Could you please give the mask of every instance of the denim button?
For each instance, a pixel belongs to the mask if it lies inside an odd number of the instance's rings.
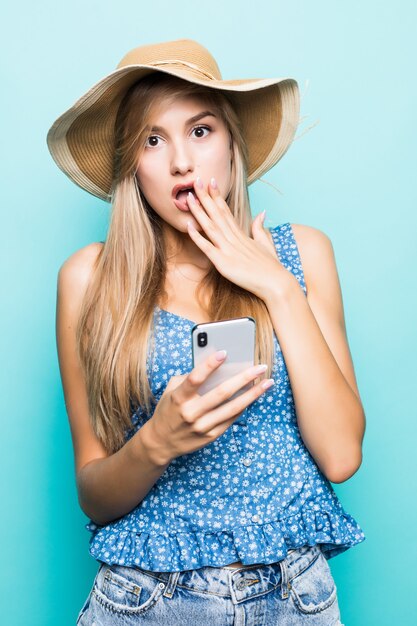
[[[159,583],[159,588],[162,589],[166,588],[165,587],[165,584],[162,582]]]
[[[252,464],[252,460],[250,458],[247,458],[243,459],[242,463],[246,466],[248,467]]]

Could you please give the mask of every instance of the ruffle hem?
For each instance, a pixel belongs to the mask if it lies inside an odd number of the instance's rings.
[[[259,563],[270,564],[285,558],[289,550],[299,548],[303,546],[320,544],[324,555],[328,559],[363,541],[365,537],[363,532],[353,517],[343,511],[339,513],[323,510],[315,511],[310,510],[300,512],[288,517],[262,524],[240,526],[229,530],[211,531],[197,529],[186,531],[173,529],[168,533],[159,533],[137,532],[127,529],[117,522],[111,527],[107,526],[101,527],[91,522],[85,527],[94,534],[90,540],[90,553],[96,560],[108,563],[141,568],[150,571],[168,572],[189,570],[207,566],[220,567],[239,560],[245,565]]]

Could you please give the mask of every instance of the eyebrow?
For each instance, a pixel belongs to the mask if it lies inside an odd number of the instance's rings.
[[[185,123],[186,125],[190,125],[194,123],[207,116],[217,117],[216,116],[213,112],[207,110],[200,113],[188,119]],[[157,126],[152,126],[152,127],[149,132],[161,132],[164,130],[163,127]]]

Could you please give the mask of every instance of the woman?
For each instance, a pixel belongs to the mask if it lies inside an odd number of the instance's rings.
[[[91,553],[100,563],[92,588],[78,618],[77,624],[194,624],[206,617],[213,624],[341,624],[336,589],[326,560],[363,540],[363,533],[353,518],[344,511],[329,483],[346,481],[360,466],[365,419],[346,338],[341,295],[331,243],[324,233],[311,227],[284,223],[268,231],[263,226],[263,212],[252,221],[246,186],[275,164],[290,146],[298,123],[298,89],[294,79],[223,81],[211,53],[195,42],[186,40],[140,47],[128,53],[117,67],[56,121],[48,133],[48,145],[57,163],[72,180],[90,192],[113,203],[107,242],[91,244],[76,252],[61,267],[58,280],[57,339],[60,367],[75,453],[77,485],[81,507],[90,519]],[[257,364],[200,397],[197,387],[228,358],[220,351],[192,369],[190,332],[194,323],[251,315],[257,321]],[[226,403],[236,390],[255,380],[249,391]]]

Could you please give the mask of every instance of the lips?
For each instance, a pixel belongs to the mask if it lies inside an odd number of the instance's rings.
[[[193,191],[194,189],[193,181],[192,181],[185,183],[176,185],[172,190],[172,196],[174,199],[178,198],[178,194],[182,192],[184,192]]]

